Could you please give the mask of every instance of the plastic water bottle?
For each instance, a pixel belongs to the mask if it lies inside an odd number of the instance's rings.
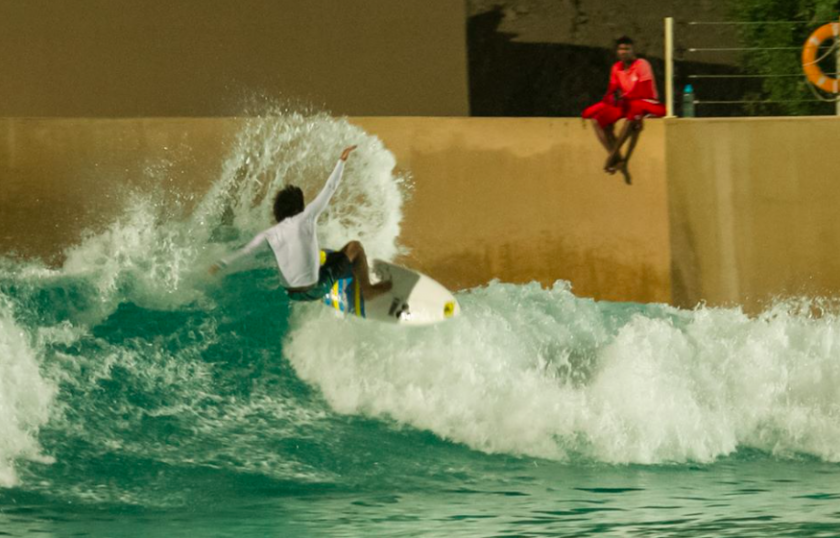
[[[695,117],[695,96],[693,88],[691,84],[685,86],[683,94],[683,117],[689,118],[691,117]]]

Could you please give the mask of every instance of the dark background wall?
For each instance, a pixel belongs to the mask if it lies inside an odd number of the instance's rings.
[[[687,24],[692,21],[722,21],[730,19],[730,6],[737,0],[476,0],[468,0],[470,17],[497,10],[502,14],[499,31],[514,35],[517,43],[544,43],[596,48],[609,48],[613,38],[623,34],[631,35],[635,38],[638,49],[650,57],[661,57],[663,53],[663,18],[672,16],[679,25],[676,34],[677,46],[705,48],[725,46],[732,43],[737,34],[732,27],[716,26],[695,27]],[[704,58],[698,57],[692,61],[729,64],[738,63],[738,55],[715,54]]]
[[[644,27],[632,19],[626,19],[624,27],[608,20],[587,20],[588,27],[600,26],[603,30],[598,39],[581,40],[560,32],[551,40],[540,42],[535,38],[549,38],[544,31],[529,36],[529,27],[522,22],[517,26],[508,21],[510,8],[499,5],[473,13],[468,22],[469,75],[471,111],[474,116],[579,116],[584,108],[602,98],[607,86],[610,67],[616,60],[612,44],[613,39],[623,34],[630,34],[635,41],[638,53],[650,61],[654,70],[661,100],[665,100],[664,75],[665,70],[661,37],[664,27],[663,19],[655,16],[655,21]],[[761,83],[755,79],[691,79],[690,75],[733,75],[741,72],[733,55],[718,57],[722,62],[704,61],[679,49],[675,64],[676,113],[681,113],[680,93],[686,84],[692,83],[699,98],[714,101],[736,100]],[[742,107],[726,106],[708,106],[698,110],[700,114],[722,116],[743,114]],[[528,38],[504,28],[519,28]],[[594,42],[597,46],[577,44],[573,41]],[[695,47],[705,41],[689,42]],[[699,9],[697,17],[706,13]],[[664,18],[669,12],[661,9]]]

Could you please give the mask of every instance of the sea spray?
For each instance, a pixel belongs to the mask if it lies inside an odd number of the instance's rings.
[[[302,188],[307,200],[311,200],[321,189],[344,147],[358,145],[358,149],[348,161],[340,188],[323,215],[319,218],[318,237],[323,247],[339,248],[353,238],[362,241],[372,258],[392,259],[399,251],[397,244],[402,216],[401,207],[409,185],[407,178],[394,173],[396,161],[380,140],[344,119],[336,119],[324,114],[306,115],[292,112],[279,116],[271,116],[250,120],[238,136],[230,157],[225,161],[221,175],[194,212],[189,223],[192,232],[207,241],[222,228],[232,226],[240,235],[241,242],[273,223],[272,208],[274,194],[284,186],[292,184]]]
[[[112,458],[172,466],[224,469],[304,483],[326,481],[333,473],[276,448],[278,443],[312,444],[311,437],[328,439],[329,421],[323,405],[282,365],[282,341],[290,305],[278,284],[272,260],[265,258],[213,279],[206,272],[211,264],[248,241],[251,235],[272,224],[273,193],[286,184],[299,184],[311,198],[322,186],[344,146],[359,145],[330,208],[320,219],[319,238],[325,247],[338,248],[351,239],[362,239],[370,255],[387,259],[395,257],[406,179],[393,173],[395,159],[378,140],[345,120],[291,113],[247,119],[210,190],[194,205],[184,204],[180,194],[159,189],[124,191],[121,214],[107,225],[84,233],[80,243],[66,247],[63,267],[50,268],[37,261],[0,259],[0,291],[8,294],[0,322],[0,411],[0,479],[5,486],[20,482],[15,467],[39,457],[38,433],[60,468],[75,467],[73,483],[58,487],[60,496],[92,503],[108,499],[147,504],[176,502],[170,498],[157,501],[153,489],[125,477],[112,479],[121,484],[109,489],[87,480]],[[53,481],[30,465],[23,487],[47,491],[57,489]],[[151,186],[166,184],[167,167],[146,164]]]
[[[15,470],[15,461],[20,458],[46,463],[52,460],[42,454],[37,438],[39,430],[49,419],[51,405],[55,392],[54,386],[42,377],[39,367],[37,353],[24,330],[16,323],[11,303],[4,295],[0,293],[0,487],[9,487],[17,484],[17,474]]]
[[[395,160],[379,140],[343,119],[337,120],[323,113],[307,116],[297,112],[245,120],[228,158],[224,161],[220,176],[192,210],[185,215],[182,201],[176,194],[158,191],[126,193],[122,215],[99,232],[87,232],[81,242],[68,248],[61,276],[84,277],[97,291],[100,320],[122,301],[128,300],[154,308],[173,308],[201,299],[207,284],[207,268],[219,258],[245,243],[255,234],[274,223],[271,211],[274,194],[285,185],[299,185],[310,199],[321,189],[345,145],[356,144],[360,147],[349,162],[339,192],[319,220],[318,235],[323,247],[338,249],[352,239],[362,240],[372,258],[392,259],[397,253],[402,201],[407,184],[405,177],[393,175]],[[165,173],[166,168],[146,167],[149,174]]]

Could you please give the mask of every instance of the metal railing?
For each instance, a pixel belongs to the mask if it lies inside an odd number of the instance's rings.
[[[746,54],[769,51],[783,53],[803,50],[803,46],[740,47],[736,46],[676,48],[674,36],[675,20],[669,16],[664,22],[665,66],[665,92],[667,113],[668,117],[675,117],[675,54],[678,50],[686,55],[733,53]],[[823,95],[813,84],[807,83],[812,92],[811,98],[795,99],[767,99],[761,100],[737,98],[731,99],[700,99],[695,97],[694,105],[760,105],[771,104],[831,102],[835,103],[835,113],[840,117],[840,93],[829,97]],[[693,73],[684,78],[690,81],[735,79],[752,80],[761,80],[775,78],[807,78],[803,70],[796,73],[752,73],[748,72],[720,74],[714,73]],[[793,26],[797,25],[818,27],[832,21],[818,22],[800,20],[796,21],[690,21],[683,24],[689,27],[731,27],[788,25]],[[840,78],[840,36],[836,36],[830,48],[816,62],[822,61],[833,53],[836,58],[836,70],[825,75]]]

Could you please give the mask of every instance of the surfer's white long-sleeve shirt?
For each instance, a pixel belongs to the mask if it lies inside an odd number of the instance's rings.
[[[316,234],[316,220],[325,209],[340,183],[344,167],[344,161],[340,160],[320,193],[301,213],[288,218],[258,234],[242,249],[220,261],[219,266],[226,267],[254,251],[266,241],[271,248],[278,264],[281,284],[287,288],[299,288],[313,285],[319,280],[320,252]]]

